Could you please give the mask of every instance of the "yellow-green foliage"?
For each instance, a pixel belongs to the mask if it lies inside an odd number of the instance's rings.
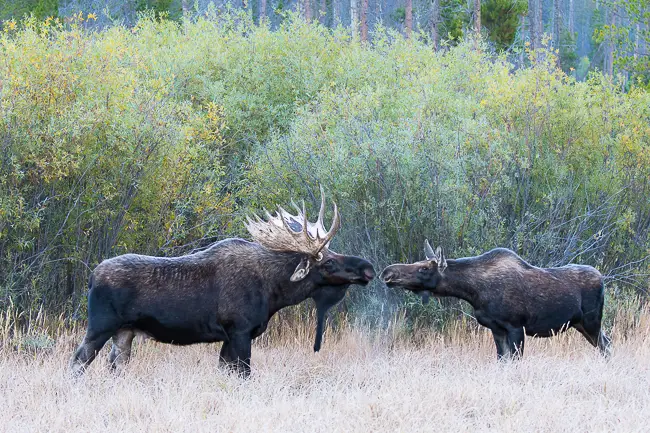
[[[144,18],[133,28],[113,27],[100,32],[85,31],[83,13],[66,25],[54,20],[5,23],[0,41],[0,261],[1,295],[22,302],[79,303],[89,270],[101,259],[125,252],[180,254],[203,239],[243,234],[240,220],[244,212],[302,196],[315,205],[320,182],[342,207],[345,228],[334,244],[337,250],[368,256],[379,267],[393,260],[419,260],[424,237],[444,245],[449,256],[475,254],[496,246],[511,247],[536,264],[545,265],[578,261],[598,266],[604,273],[649,254],[650,96],[638,88],[624,94],[600,74],[578,83],[556,68],[550,52],[529,53],[536,66],[515,71],[506,61],[464,43],[440,54],[417,40],[407,41],[397,34],[379,28],[370,46],[342,29],[332,31],[290,19],[278,31],[252,25],[246,16],[210,13],[195,22],[178,23]],[[625,283],[640,284],[629,272],[644,272],[644,262],[614,271]]]
[[[47,287],[49,291],[33,291],[30,295],[48,299],[64,299],[87,278],[84,265],[92,267],[101,259],[126,251],[159,252],[160,248],[183,244],[229,226],[226,220],[214,221],[211,215],[232,212],[229,195],[217,193],[222,188],[223,108],[213,101],[198,103],[174,97],[180,80],[164,65],[160,64],[143,43],[148,39],[119,26],[100,33],[86,33],[78,24],[66,29],[57,21],[40,22],[28,21],[20,31],[6,31],[0,42],[0,135],[2,139],[2,170],[0,174],[0,247],[2,251],[0,274],[7,277],[5,291],[27,295],[26,280]],[[166,29],[150,22],[146,32],[154,36]]]

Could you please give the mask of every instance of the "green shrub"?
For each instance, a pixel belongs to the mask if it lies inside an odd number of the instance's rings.
[[[515,70],[503,57],[496,57],[465,42],[438,54],[419,40],[406,41],[397,33],[378,29],[370,46],[341,28],[333,31],[289,17],[276,32],[254,24],[244,14],[211,12],[194,22],[175,22],[144,16],[134,28],[112,27],[97,33],[84,28],[83,13],[69,26],[54,20],[21,22],[15,29],[5,25],[0,44],[0,303],[12,301],[22,309],[43,305],[57,311],[82,306],[88,273],[100,260],[124,252],[178,255],[222,237],[245,235],[241,221],[245,213],[304,197],[313,211],[318,203],[318,183],[340,204],[344,227],[333,243],[334,250],[365,256],[374,262],[378,271],[391,262],[419,260],[425,237],[445,248],[448,257],[478,254],[496,246],[510,247],[537,266],[561,265],[571,261],[593,264],[620,286],[647,291],[649,242],[650,96],[640,88],[624,93],[600,74],[578,83],[557,69],[551,52],[529,53],[538,58],[533,67]],[[389,318],[406,297],[375,282],[368,289],[352,289],[350,303],[343,305],[365,319]],[[466,311],[453,300],[417,308],[409,297],[407,315],[436,324]]]

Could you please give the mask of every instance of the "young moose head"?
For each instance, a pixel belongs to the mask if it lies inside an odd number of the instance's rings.
[[[387,267],[383,270],[380,278],[390,287],[399,286],[414,292],[422,296],[423,303],[427,303],[431,294],[435,294],[436,289],[442,278],[447,265],[444,253],[439,246],[434,252],[428,241],[429,240],[425,240],[425,250],[426,260],[417,262],[412,264],[394,264]]]
[[[325,197],[321,186],[321,194],[322,198],[318,219],[315,223],[308,222],[304,202],[301,209],[292,201],[292,205],[297,209],[297,215],[292,215],[279,206],[275,217],[266,211],[267,222],[256,216],[254,221],[248,217],[246,228],[257,242],[269,249],[279,251],[295,252],[301,254],[301,259],[290,278],[290,282],[298,282],[309,278],[316,286],[342,286],[352,284],[366,285],[376,276],[373,266],[366,260],[358,257],[341,255],[329,250],[329,243],[340,227],[340,216],[336,203],[334,203],[334,218],[329,231],[325,229],[323,222],[325,211]]]

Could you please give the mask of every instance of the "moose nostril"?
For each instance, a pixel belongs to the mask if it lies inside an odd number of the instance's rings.
[[[375,278],[376,274],[373,268],[368,268],[364,270],[364,277],[365,275],[366,279],[371,280]]]
[[[394,276],[394,274],[392,270],[384,270],[381,275],[381,279],[385,281],[387,281],[393,278]]]

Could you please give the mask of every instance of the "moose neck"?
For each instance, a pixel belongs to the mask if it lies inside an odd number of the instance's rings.
[[[304,279],[298,282],[291,282],[290,277],[293,273],[300,262],[302,257],[301,254],[288,252],[274,252],[270,264],[276,276],[273,280],[269,288],[269,308],[272,315],[282,308],[289,306],[298,304],[311,296],[316,287],[309,275]]]
[[[479,293],[477,289],[480,284],[475,277],[476,272],[474,271],[475,265],[471,259],[459,259],[455,260],[447,260],[447,267],[443,273],[443,277],[439,283],[435,291],[436,295],[457,297],[466,301],[472,305],[472,307],[477,308],[480,301]]]

